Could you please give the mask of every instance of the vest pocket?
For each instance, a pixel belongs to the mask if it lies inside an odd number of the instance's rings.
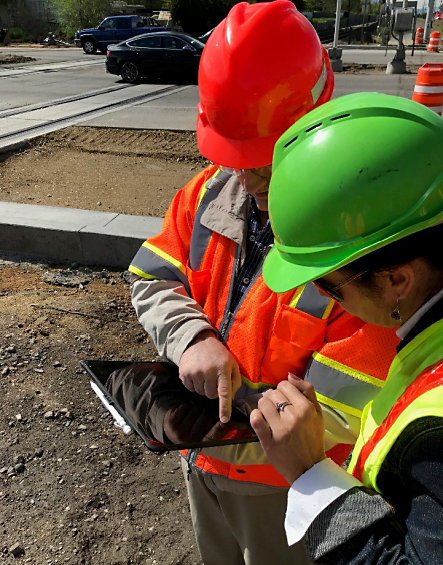
[[[321,319],[301,311],[288,305],[282,304],[278,312],[275,323],[263,361],[262,370],[262,378],[264,382],[275,385],[287,378],[287,373],[291,372],[300,377],[304,375],[307,363],[313,352],[320,348],[324,342],[327,323],[327,319]]]
[[[187,275],[191,291],[191,295],[194,300],[202,307],[204,307],[206,300],[208,296],[211,282],[211,270],[207,269],[198,271],[193,271],[188,264],[187,269]]]

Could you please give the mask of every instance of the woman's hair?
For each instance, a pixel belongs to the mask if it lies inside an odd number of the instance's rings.
[[[350,275],[366,271],[355,283],[368,288],[375,287],[374,275],[379,273],[393,271],[398,267],[417,259],[421,259],[427,262],[432,270],[443,272],[443,254],[439,245],[443,242],[443,223],[439,225],[420,231],[392,243],[366,255],[343,267],[343,270]]]

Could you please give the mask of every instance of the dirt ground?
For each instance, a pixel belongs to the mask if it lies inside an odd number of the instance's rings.
[[[0,415],[0,561],[8,565],[19,562],[35,565],[127,565],[131,564],[198,565],[200,561],[191,526],[185,486],[177,454],[157,455],[150,453],[135,435],[126,436],[117,428],[90,388],[88,379],[78,363],[83,359],[113,359],[154,360],[155,351],[133,314],[125,273],[86,269],[76,266],[54,266],[0,261],[0,330],[4,338],[0,348],[0,393],[2,408]],[[83,128],[71,128],[43,138],[21,153],[0,156],[0,200],[160,216],[179,187],[204,166],[204,161],[198,154],[193,133],[137,132]],[[64,270],[72,286],[54,285],[59,270]]]
[[[200,562],[190,522],[186,491],[177,454],[157,455],[150,453],[135,435],[126,436],[117,428],[90,388],[88,379],[79,365],[81,359],[116,359],[154,360],[155,351],[135,318],[130,302],[128,285],[120,272],[84,269],[67,272],[68,276],[76,275],[73,287],[57,286],[51,282],[59,270],[53,266],[8,263],[1,261],[0,266],[1,331],[3,341],[0,351],[0,396],[2,400],[0,419],[0,561],[8,565],[19,562],[40,565],[68,564],[115,565],[139,564],[196,565]],[[78,276],[84,281],[79,289]]]
[[[71,127],[40,138],[24,151],[10,155],[0,155],[0,200],[24,203],[107,211],[146,216],[163,216],[176,191],[206,166],[207,162],[198,152],[194,132],[145,131],[79,127]]]
[[[343,73],[346,74],[385,74],[387,64],[390,59],[387,59],[386,64],[377,64],[355,63],[343,63]],[[406,67],[406,74],[416,74],[421,65],[408,64]]]
[[[15,64],[27,63],[28,62],[37,61],[34,58],[15,55],[10,55],[0,54],[0,65]]]

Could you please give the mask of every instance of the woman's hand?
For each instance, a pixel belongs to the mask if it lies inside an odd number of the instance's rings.
[[[277,389],[265,393],[258,403],[258,408],[251,413],[250,421],[267,455],[274,466],[287,480],[291,484],[312,466],[326,458],[324,450],[324,426],[321,408],[316,398],[314,389],[311,384],[290,376],[287,381],[280,382]],[[281,404],[288,403],[283,409],[277,410],[277,403]]]

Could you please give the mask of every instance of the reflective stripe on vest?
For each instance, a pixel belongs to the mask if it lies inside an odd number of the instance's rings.
[[[380,492],[377,486],[377,479],[379,471],[387,455],[395,442],[408,425],[419,418],[434,416],[443,417],[443,364],[432,366],[419,376],[400,399],[393,407],[389,416],[377,429],[370,439],[363,447],[353,469],[353,475],[372,488]]]
[[[312,283],[308,283],[307,285],[303,285],[297,289],[290,303],[290,306],[317,318],[324,319],[328,317],[334,305],[334,300],[326,296],[321,295],[317,287]]]
[[[314,352],[308,366],[304,379],[314,385],[319,402],[357,417],[361,417],[363,408],[370,402],[384,385],[383,381],[337,362],[318,353]]]
[[[159,248],[154,246],[146,241],[142,245],[133,260],[129,268],[130,272],[147,279],[166,280],[178,281],[183,283],[188,293],[190,293],[190,289],[185,266]],[[149,272],[144,271],[148,268]]]
[[[202,261],[213,231],[201,224],[201,217],[206,210],[209,204],[219,195],[220,191],[232,176],[222,171],[217,171],[204,185],[201,192],[198,204],[198,208],[194,220],[191,239],[189,256],[190,260],[190,266],[193,271],[198,271]]]
[[[426,416],[443,416],[443,367],[441,361],[443,357],[443,320],[439,320],[420,334],[401,350],[392,363],[384,389],[364,409],[360,434],[355,446],[349,470],[366,485],[380,492],[377,486],[377,476],[387,454],[403,430],[415,419]]]

